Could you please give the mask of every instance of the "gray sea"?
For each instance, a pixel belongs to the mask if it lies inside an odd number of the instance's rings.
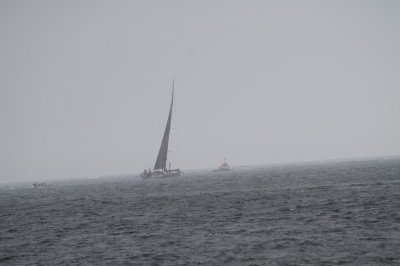
[[[183,177],[149,180],[142,180],[135,176],[130,176],[53,182],[50,187],[34,188],[29,184],[0,186],[0,264],[5,265],[400,265],[400,159],[389,159],[350,161],[234,168],[231,172],[215,173],[208,171],[187,172]]]

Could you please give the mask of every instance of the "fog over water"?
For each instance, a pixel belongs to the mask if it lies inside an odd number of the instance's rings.
[[[24,180],[135,173],[154,165],[168,113],[172,81],[175,77],[175,105],[171,138],[171,158],[174,166],[184,169],[214,168],[226,157],[232,166],[359,157],[400,155],[400,1],[66,1],[14,1],[2,0],[0,6],[0,182]]]

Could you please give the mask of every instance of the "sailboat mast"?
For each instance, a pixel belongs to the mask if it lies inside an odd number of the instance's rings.
[[[170,108],[172,112],[173,101],[174,97],[174,80],[173,78],[172,87],[172,92],[171,105]]]
[[[173,108],[174,92],[174,79],[173,77],[172,84],[172,93],[170,107],[170,112],[169,123],[171,127],[172,121],[172,112]],[[167,151],[165,161],[165,166],[167,165],[168,157],[168,143],[167,146]],[[169,171],[171,167],[171,162],[169,162]],[[166,166],[165,169],[167,169]],[[168,141],[169,143],[169,138]]]
[[[171,101],[169,113],[168,118],[163,137],[159,151],[156,162],[154,168],[154,170],[162,169],[163,170],[167,170],[166,164],[167,160],[168,149],[170,130],[171,126],[172,112],[173,103],[174,91],[174,81],[173,79],[173,84]]]

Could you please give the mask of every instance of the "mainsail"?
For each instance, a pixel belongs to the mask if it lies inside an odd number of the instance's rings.
[[[171,102],[169,114],[163,137],[159,151],[155,165],[153,169],[154,170],[159,170],[159,169],[163,170],[167,170],[166,163],[167,165],[167,159],[168,147],[170,131],[171,124],[172,110],[173,105],[174,87],[174,82],[173,80],[173,85]]]

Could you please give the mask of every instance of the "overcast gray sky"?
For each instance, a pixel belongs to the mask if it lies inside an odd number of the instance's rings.
[[[174,166],[184,169],[217,167],[225,156],[232,165],[254,164],[400,154],[400,1],[321,1],[37,1],[1,0],[0,8],[0,181],[88,176],[135,173],[154,165],[167,117],[172,78],[175,78],[176,105],[171,147]]]

